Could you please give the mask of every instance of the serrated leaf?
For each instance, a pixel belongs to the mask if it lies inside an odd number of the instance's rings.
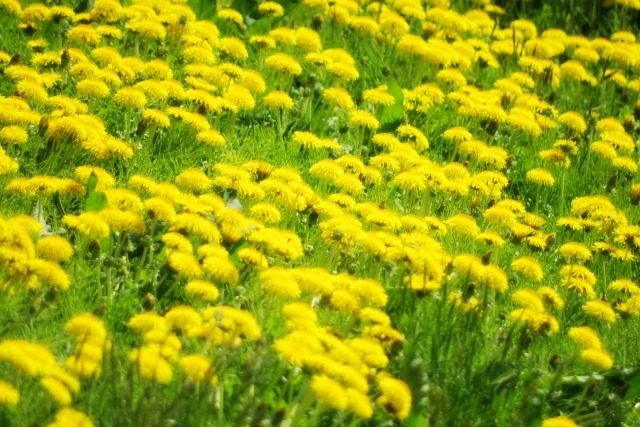
[[[403,101],[404,103],[404,95],[401,88],[394,77],[390,77],[387,82],[388,92],[394,97],[395,101],[393,105],[384,108],[380,119],[381,125],[381,130],[384,132],[389,132],[394,130],[399,126],[404,114]]]
[[[93,173],[91,173],[87,185],[87,190],[85,199],[86,207],[85,211],[99,211],[106,207],[107,203],[106,198],[104,194],[96,190],[98,180],[97,176]]]

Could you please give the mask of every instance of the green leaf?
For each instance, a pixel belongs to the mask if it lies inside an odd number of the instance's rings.
[[[413,413],[405,420],[404,425],[408,427],[420,427],[424,426],[428,424],[427,421],[423,415]]]
[[[404,114],[403,104],[404,100],[402,89],[397,82],[395,78],[391,77],[387,80],[388,92],[394,97],[395,101],[393,105],[384,108],[380,119],[381,125],[381,130],[384,132],[389,132],[394,130],[399,126]]]
[[[88,181],[85,201],[86,203],[86,211],[101,211],[107,204],[106,196],[102,193],[95,190],[98,182],[97,176],[92,172]]]
[[[239,12],[244,16],[249,15],[253,11],[257,9],[257,4],[258,4],[256,0],[234,0],[231,5],[231,7]]]
[[[629,387],[626,392],[624,396],[624,400],[632,400],[640,397],[640,371],[636,371],[627,381]]]

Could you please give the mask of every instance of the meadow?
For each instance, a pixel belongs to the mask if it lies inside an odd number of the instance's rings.
[[[296,2],[237,0],[57,0],[42,2],[0,0],[0,427],[181,426],[471,426],[614,427],[640,424],[640,185],[637,147],[640,134],[640,1],[632,0],[495,1],[489,0],[303,0]]]

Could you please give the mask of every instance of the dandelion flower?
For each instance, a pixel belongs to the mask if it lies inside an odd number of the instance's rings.
[[[591,252],[584,244],[576,242],[570,242],[563,245],[559,248],[559,252],[563,255],[570,259],[575,259],[584,261],[588,261],[592,256]]]
[[[344,386],[340,383],[323,374],[319,375],[313,375],[311,381],[311,389],[318,400],[322,401],[332,408],[339,410],[346,410],[349,403],[348,395]]]
[[[211,380],[214,384],[217,379],[212,371],[212,363],[211,359],[201,354],[192,354],[179,358],[178,365],[188,380],[192,382],[197,383],[204,381],[208,376]]]
[[[18,391],[14,386],[9,383],[0,380],[0,405],[7,405],[14,406],[18,404],[20,399],[20,395]]]
[[[67,407],[63,407],[55,414],[54,421],[46,427],[67,427],[71,426],[76,427],[94,427],[94,425],[88,416],[83,413]]]
[[[570,418],[566,416],[557,416],[559,417],[550,418],[543,421],[541,427],[581,427]]]
[[[614,281],[609,284],[608,289],[616,291],[633,295],[640,293],[640,287],[632,281],[628,279],[620,279]]]
[[[512,261],[511,266],[512,269],[520,273],[526,277],[534,281],[539,282],[543,279],[544,273],[541,265],[539,261],[532,257],[524,256]]]
[[[60,236],[49,236],[39,239],[36,243],[36,252],[42,257],[47,260],[57,262],[67,261],[72,257],[74,252],[73,247],[66,239]]]
[[[355,126],[374,130],[378,128],[380,124],[373,114],[363,110],[353,110],[349,112],[350,123]]]
[[[412,397],[409,387],[403,382],[384,373],[379,373],[377,380],[378,388],[380,392],[380,396],[375,402],[398,419],[403,420],[408,416],[411,409]]]
[[[128,107],[142,108],[147,103],[147,99],[144,93],[141,91],[132,87],[126,87],[117,91],[114,96],[114,101],[119,104]]]
[[[296,59],[287,54],[283,53],[277,53],[270,56],[265,59],[265,64],[267,67],[284,74],[296,75],[300,75],[302,72],[302,68]]]
[[[604,301],[598,300],[594,300],[592,301],[588,301],[583,307],[584,312],[588,315],[598,319],[601,319],[609,323],[615,323],[616,319],[615,313],[613,309],[609,304]]]
[[[271,1],[266,1],[258,5],[258,12],[261,14],[271,18],[283,16],[284,14],[284,8],[279,4],[275,2]]]
[[[322,97],[327,101],[342,109],[347,110],[351,110],[355,105],[350,94],[346,89],[339,87],[332,87],[325,89],[322,93]]]
[[[26,130],[21,127],[16,125],[0,128],[0,140],[7,143],[16,144],[25,144],[28,140],[28,134]]]
[[[293,108],[294,104],[293,100],[285,91],[276,90],[267,94],[263,99],[263,103],[267,106],[273,108],[279,109],[286,110]]]
[[[526,174],[526,179],[531,182],[537,185],[542,186],[551,186],[554,184],[555,180],[552,174],[548,170],[540,168],[529,170]]]
[[[226,140],[222,134],[216,130],[210,129],[208,130],[204,130],[199,132],[196,136],[196,140],[210,146],[214,147],[218,146],[222,146],[226,144]]]
[[[585,326],[580,327],[573,327],[569,329],[568,335],[574,342],[580,346],[585,349],[594,349],[598,350],[602,349],[602,345],[600,340],[596,332],[592,328]]]
[[[589,348],[585,350],[581,353],[581,357],[584,361],[604,370],[610,370],[613,366],[613,360],[609,353],[602,349]]]

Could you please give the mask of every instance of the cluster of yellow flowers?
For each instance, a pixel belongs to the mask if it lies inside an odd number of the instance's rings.
[[[0,95],[0,177],[7,198],[33,201],[41,211],[53,197],[70,208],[53,231],[41,214],[0,217],[0,291],[11,296],[69,289],[76,261],[108,242],[121,247],[103,256],[129,263],[126,247],[139,237],[147,237],[133,280],[140,283],[154,260],[173,284],[169,297],[180,291],[192,305],[170,303],[162,315],[150,309],[127,320],[142,344],[127,350],[128,360],[143,379],[167,386],[174,380],[174,365],[179,367],[185,382],[217,384],[214,350],[235,351],[245,343],[267,339],[278,357],[304,372],[310,392],[324,405],[369,420],[378,410],[402,420],[411,412],[412,391],[389,367],[392,352],[406,340],[386,308],[392,286],[409,291],[412,298],[436,297],[468,316],[485,316],[492,305],[503,305],[509,322],[536,333],[566,335],[582,348],[581,359],[605,371],[613,367],[613,356],[604,349],[595,328],[562,323],[565,301],[579,301],[578,323],[628,328],[621,320],[640,316],[640,291],[631,266],[640,251],[640,227],[631,206],[640,204],[636,142],[640,112],[640,44],[628,30],[592,39],[554,28],[541,31],[525,18],[503,25],[504,10],[486,0],[475,1],[473,10],[456,12],[447,0],[360,2],[356,0],[303,0],[305,22],[293,28],[279,25],[285,8],[272,0],[259,3],[255,10],[268,24],[259,35],[241,13],[224,5],[216,10],[216,21],[198,20],[193,10],[180,0],[137,0],[124,7],[118,0],[97,0],[89,11],[77,13],[68,7],[0,0],[0,12],[14,17],[29,39],[27,58],[0,50],[0,69],[11,89]],[[68,408],[84,379],[100,377],[106,353],[114,347],[100,318],[87,313],[74,316],[65,327],[76,342],[62,369],[48,346],[20,340],[0,341],[0,358],[39,382],[61,407],[52,425],[93,425],[85,415]],[[232,128],[254,112],[273,119],[280,160],[265,162],[260,141],[253,142],[251,161],[235,153],[240,137]],[[173,178],[137,169],[136,160],[152,151],[162,154],[167,144],[207,150],[204,166],[196,159]],[[602,90],[618,93],[634,102],[620,117],[601,116],[596,101]],[[232,297],[239,286],[250,287],[275,314],[240,304]],[[554,102],[556,92],[585,90],[595,94],[590,105]],[[585,172],[575,165],[591,170],[595,185],[567,193],[566,181]],[[319,28],[327,22],[354,42],[332,47]],[[0,380],[0,404],[17,405],[21,396],[14,385]],[[369,71],[357,48],[380,54],[389,69]],[[77,208],[78,197],[99,194],[104,203],[94,208]],[[538,207],[559,186],[561,202],[571,207]],[[265,315],[283,320],[284,328],[263,332]],[[64,36],[50,48],[45,38],[52,27]],[[535,201],[529,204],[523,189],[510,186],[515,180],[535,193]],[[446,126],[430,127],[431,114],[446,116]],[[45,166],[39,174],[28,154],[36,152]],[[639,10],[636,0],[607,2]],[[517,175],[518,162],[536,166]],[[158,292],[158,276],[150,278],[152,294]],[[107,289],[110,304],[120,286]],[[483,303],[474,294],[477,286],[485,295]],[[399,66],[405,74],[387,78]]]

